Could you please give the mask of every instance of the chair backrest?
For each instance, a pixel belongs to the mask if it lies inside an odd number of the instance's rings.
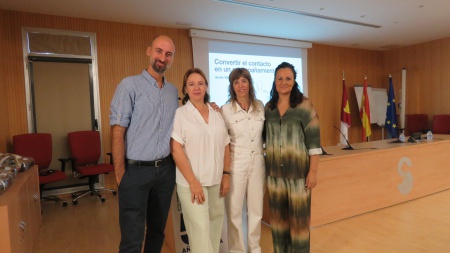
[[[407,132],[412,135],[414,133],[415,133],[419,132],[424,133],[429,129],[428,126],[428,115],[426,114],[406,114],[406,122],[405,127]]]
[[[51,134],[47,133],[32,133],[28,134],[24,134],[13,136],[14,153],[26,157],[32,157],[39,168],[39,170],[47,169],[50,165],[52,160],[52,139]]]
[[[450,114],[443,114],[439,115],[435,115],[433,116],[432,125],[432,132],[435,134],[450,134]]]
[[[97,164],[99,160],[101,152],[100,136],[98,131],[78,131],[76,132],[72,132],[68,134],[68,139],[71,156],[76,159],[75,162],[76,166],[82,166],[94,164]]]

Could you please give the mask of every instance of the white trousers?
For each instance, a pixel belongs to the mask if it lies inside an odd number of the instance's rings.
[[[232,154],[231,170],[232,172],[230,190],[225,199],[227,215],[228,235],[228,244],[230,253],[243,253],[247,252],[256,253],[261,253],[260,243],[261,229],[261,220],[263,212],[263,201],[265,186],[265,169],[264,158],[262,154],[239,153],[241,154]],[[245,197],[247,200],[247,215],[248,219],[247,230],[247,234],[244,235],[242,211]],[[244,236],[247,236],[248,248],[248,252],[245,247],[244,242]]]
[[[189,187],[181,186],[177,184],[177,193],[181,204],[184,221],[189,241],[190,251],[197,253],[218,253],[220,245],[224,215],[224,199],[220,195],[220,184],[212,186],[202,186],[205,197],[205,202],[201,205],[196,202],[192,203],[191,198],[191,192]]]

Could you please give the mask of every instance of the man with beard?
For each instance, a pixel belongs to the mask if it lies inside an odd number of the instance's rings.
[[[149,67],[139,75],[127,77],[121,81],[117,88],[110,108],[111,112],[110,118],[113,159],[119,194],[119,220],[121,232],[120,252],[141,252],[145,234],[144,252],[161,252],[165,236],[164,232],[175,183],[175,166],[171,156],[169,146],[175,112],[178,107],[178,92],[175,86],[167,82],[164,77],[164,72],[171,66],[175,51],[174,43],[169,37],[161,35],[154,38],[147,50],[149,58]]]

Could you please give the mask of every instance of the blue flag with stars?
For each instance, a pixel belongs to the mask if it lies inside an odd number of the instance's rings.
[[[390,133],[391,138],[397,138],[398,136],[398,127],[397,120],[396,107],[394,91],[392,81],[392,77],[389,77],[389,91],[387,105],[386,117],[385,126],[386,130]]]

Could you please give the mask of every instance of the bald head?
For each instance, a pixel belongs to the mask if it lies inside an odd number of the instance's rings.
[[[173,59],[175,51],[175,46],[171,38],[167,36],[163,35],[159,35],[154,38],[151,43],[147,50],[147,55],[149,56],[150,60],[151,69],[157,74],[161,75],[171,66]]]
[[[171,38],[165,35],[158,35],[154,37],[151,42],[150,46],[153,46],[156,41],[156,43],[160,42],[164,42],[170,44],[173,48],[175,51],[175,46]]]

